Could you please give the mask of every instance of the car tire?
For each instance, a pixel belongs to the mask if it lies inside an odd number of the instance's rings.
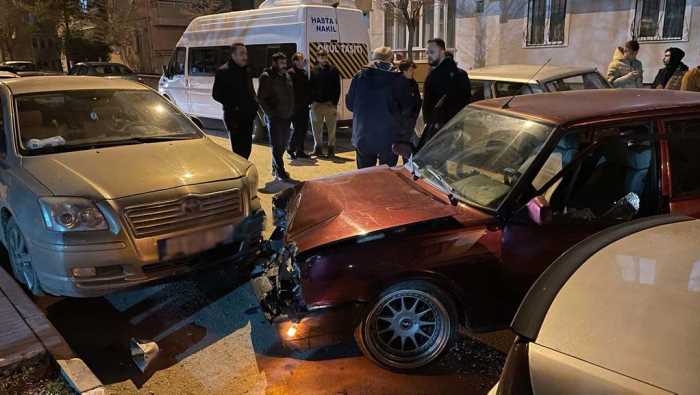
[[[433,284],[425,281],[409,281],[397,284],[384,291],[367,309],[367,313],[355,330],[355,338],[364,355],[379,366],[395,371],[408,372],[424,367],[432,363],[449,348],[457,330],[457,315],[455,305],[450,296]]]
[[[33,295],[38,296],[44,295],[38,276],[32,264],[31,256],[28,249],[26,240],[14,219],[11,217],[6,224],[5,231],[8,253],[13,273],[17,281],[28,289]]]

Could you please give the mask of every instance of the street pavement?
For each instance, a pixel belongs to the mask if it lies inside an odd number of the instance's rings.
[[[234,268],[222,268],[198,273],[163,284],[115,294],[104,298],[72,299],[49,297],[38,298],[37,302],[52,322],[103,383],[109,393],[180,394],[424,394],[485,394],[495,382],[512,336],[506,332],[487,335],[481,339],[501,351],[463,336],[453,350],[432,367],[418,374],[398,374],[381,369],[362,357],[357,345],[349,344],[301,353],[281,349],[271,326],[265,321],[245,276]],[[288,170],[294,179],[305,180],[355,169],[354,154],[349,145],[348,130],[340,130],[339,160],[297,161],[289,164]],[[256,143],[251,158],[260,173],[260,195],[266,212],[270,212],[272,195],[286,186],[272,181],[270,148]],[[145,373],[141,373],[130,359],[128,345],[131,338],[156,340],[162,352]],[[228,148],[228,140],[222,132],[210,131],[210,137]]]

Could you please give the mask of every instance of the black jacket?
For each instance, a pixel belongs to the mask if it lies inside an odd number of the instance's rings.
[[[251,114],[257,112],[257,107],[256,97],[251,78],[246,67],[241,67],[230,60],[217,70],[213,87],[212,92],[213,99],[222,104],[225,113],[239,112],[245,114]]]
[[[286,72],[280,74],[268,67],[261,75],[259,79],[258,100],[264,111],[268,117],[272,118],[291,119],[294,112],[294,91],[291,78]]]
[[[410,103],[411,105],[411,111],[410,115],[411,117],[410,121],[413,126],[414,127],[421,110],[422,104],[422,100],[420,90],[418,84],[415,79],[410,79],[412,80],[407,80],[408,88],[409,89],[408,93],[411,99]]]
[[[291,67],[288,72],[292,80],[294,91],[294,95],[295,113],[299,113],[309,109],[307,108],[311,103],[311,87],[309,78],[307,72],[303,69],[298,69],[295,67]]]
[[[341,85],[340,75],[336,67],[330,65],[323,67],[317,65],[312,69],[310,78],[311,88],[311,96],[312,102],[322,103],[325,102],[331,102],[337,106],[340,97]]]
[[[409,91],[408,80],[400,73],[391,70],[391,64],[375,62],[364,68],[353,77],[350,87],[346,96],[346,107],[353,112],[353,125],[352,142],[353,146],[361,151],[370,152],[382,152],[391,149],[391,145],[397,143],[411,143],[413,130],[409,123],[412,101]]]
[[[469,78],[467,73],[463,70],[458,68],[456,63],[450,58],[445,58],[439,65],[430,72],[425,81],[424,88],[423,116],[426,124],[430,123],[443,125],[466,106],[469,102],[471,91]],[[446,98],[441,108],[436,110],[436,106],[438,102],[446,94]]]

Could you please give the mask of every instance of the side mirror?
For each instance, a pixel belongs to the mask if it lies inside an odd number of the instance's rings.
[[[539,225],[543,225],[552,222],[552,210],[547,200],[542,196],[537,196],[532,199],[527,203],[527,207],[529,216],[532,221]]]

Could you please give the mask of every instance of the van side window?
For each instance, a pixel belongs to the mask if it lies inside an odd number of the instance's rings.
[[[202,47],[198,48],[190,48],[190,55],[188,61],[190,75],[197,76],[211,76],[215,75],[217,68],[222,64],[221,59],[221,47]]]
[[[271,58],[274,53],[281,52],[288,56],[288,60],[297,50],[296,44],[292,43],[281,43],[279,44],[247,45],[248,57],[249,71],[253,77],[257,77],[262,74],[263,70],[271,65]]]
[[[668,142],[670,158],[670,164],[672,188],[672,194],[673,198],[691,196],[700,196],[700,164],[700,132],[700,119],[694,119],[690,120],[674,121],[667,123],[666,127],[668,135]]]
[[[186,49],[181,47],[175,49],[176,50],[170,64],[170,70],[173,75],[184,75],[185,67]]]

